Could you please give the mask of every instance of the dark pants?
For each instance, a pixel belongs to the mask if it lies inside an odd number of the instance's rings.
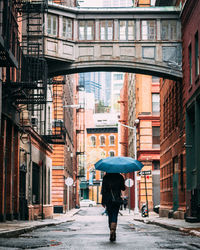
[[[117,223],[118,215],[120,206],[118,205],[108,204],[110,205],[107,205],[108,220],[109,226],[109,228],[112,222]]]

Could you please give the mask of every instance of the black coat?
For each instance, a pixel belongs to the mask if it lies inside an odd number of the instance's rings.
[[[124,191],[125,189],[125,183],[124,179],[122,175],[117,173],[105,173],[107,174],[103,177],[102,188],[102,192],[101,190],[102,196],[102,205],[109,205],[112,201],[111,188],[115,197],[120,197],[121,195],[121,191]]]

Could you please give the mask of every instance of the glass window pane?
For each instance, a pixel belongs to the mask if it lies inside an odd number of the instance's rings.
[[[156,94],[152,94],[152,113],[155,114],[159,114],[160,112],[160,94],[154,93]]]
[[[113,40],[113,21],[108,21],[107,24],[108,28],[107,35],[107,39],[109,40]]]
[[[51,17],[52,16],[48,15],[47,29],[47,33],[50,34],[51,34]]]
[[[87,34],[86,38],[87,36],[87,40],[93,40],[94,38],[93,39],[94,31],[94,22],[92,21],[88,21],[87,24],[87,29],[86,30]]]
[[[154,40],[156,37],[156,22],[153,20],[149,21],[143,20],[142,23],[142,40]]]
[[[135,30],[134,21],[128,21],[128,40],[134,40],[135,38]]]
[[[72,20],[70,19],[68,19],[67,31],[68,35],[67,36],[68,38],[72,39]]]
[[[84,21],[80,21],[79,24],[79,40],[85,40],[85,31],[84,33],[85,27],[85,22]]]
[[[66,28],[67,30],[66,23],[66,18],[63,18],[63,34],[62,34],[65,38],[66,34]]]
[[[122,40],[126,40],[126,21],[120,21],[120,28],[119,39]]]
[[[160,127],[152,127],[152,138],[153,136],[152,141],[152,147],[155,148],[159,148],[160,146]]]
[[[171,20],[169,24],[170,24],[170,39],[175,40],[177,39],[177,28],[176,21],[175,20]]]
[[[101,21],[100,26],[101,24],[101,30],[100,37],[101,35],[101,40],[105,40],[106,38],[106,25],[105,21]]]
[[[57,19],[55,15],[53,18],[53,35],[57,35]]]

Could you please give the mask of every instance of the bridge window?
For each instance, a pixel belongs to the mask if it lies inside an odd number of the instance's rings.
[[[62,32],[63,37],[70,39],[72,39],[72,19],[63,17],[63,34]]]
[[[50,36],[51,35],[57,36],[58,24],[58,20],[57,16],[53,15],[48,15],[47,20],[48,18],[47,25],[47,32]]]
[[[79,40],[94,40],[94,21],[79,21]]]
[[[120,21],[119,22],[119,40],[134,40],[135,38],[135,22],[131,20],[122,20]]]
[[[141,28],[142,36],[142,40],[155,40],[156,38],[156,21],[154,20],[143,20],[142,23]]]
[[[103,40],[113,40],[113,21],[111,20],[107,21],[109,20],[106,20],[102,21],[104,20],[100,21],[100,39]]]
[[[177,21],[175,20],[162,20],[161,23],[161,39],[164,40],[176,40],[177,38]]]

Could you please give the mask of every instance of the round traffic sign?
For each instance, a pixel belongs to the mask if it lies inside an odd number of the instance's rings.
[[[73,179],[71,177],[67,177],[67,179],[65,179],[65,183],[67,186],[71,186],[73,183]]]
[[[125,184],[127,187],[132,187],[134,183],[132,179],[126,179]]]

